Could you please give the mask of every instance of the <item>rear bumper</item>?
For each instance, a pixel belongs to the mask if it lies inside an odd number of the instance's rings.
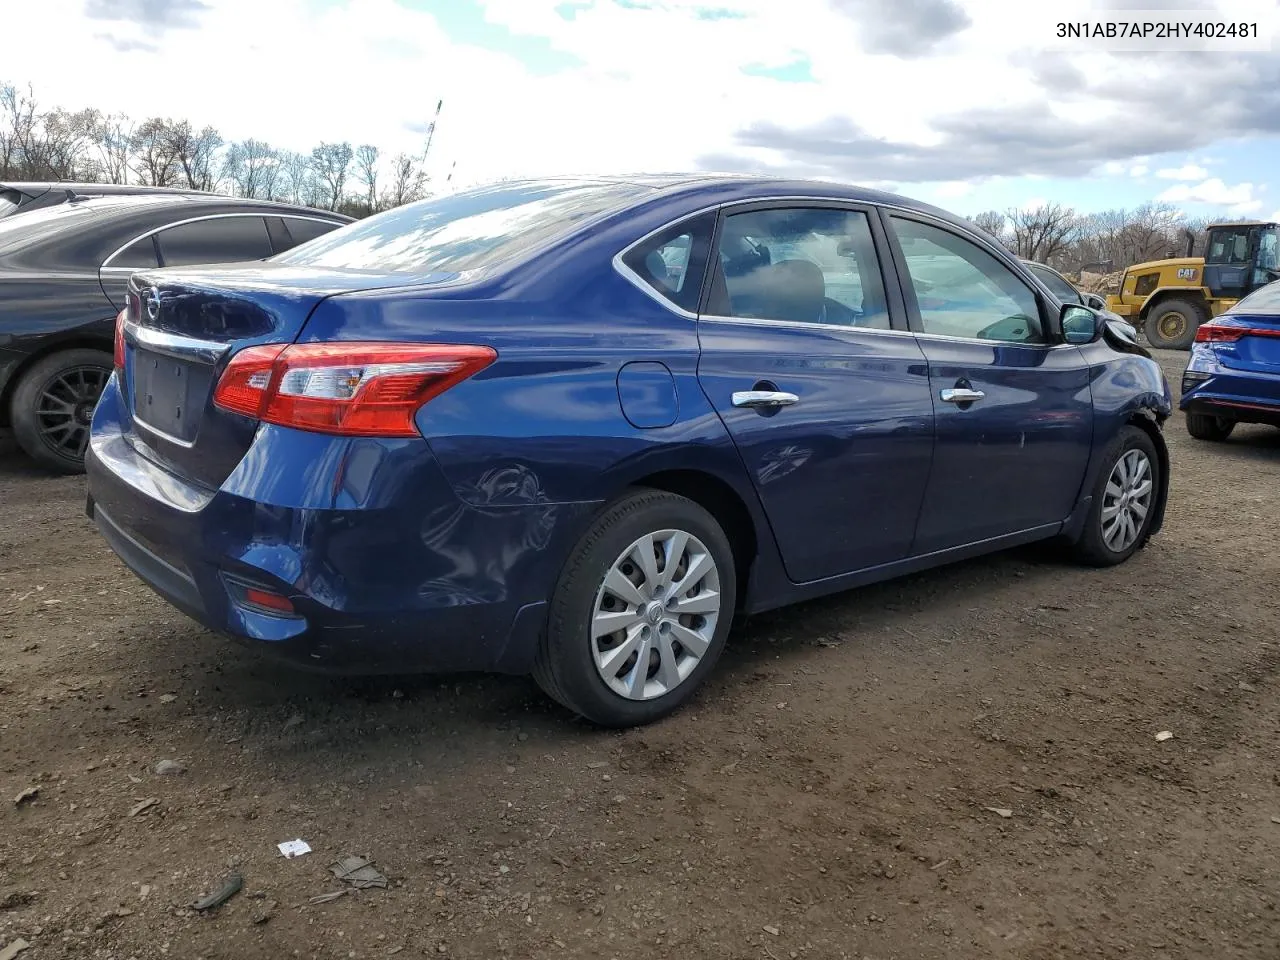
[[[1184,375],[1184,387],[1179,406],[1183,411],[1206,413],[1242,422],[1280,425],[1280,375],[1235,369],[1221,365],[1209,346],[1197,344]],[[1195,378],[1200,382],[1188,383],[1189,378]]]
[[[215,492],[187,483],[148,458],[121,431],[112,411],[120,396],[111,383],[100,403],[86,460],[90,515],[112,550],[140,578],[165,599],[204,626],[308,668],[334,672],[371,674],[476,670],[522,673],[530,668],[560,558],[575,538],[591,505],[546,505],[485,509],[464,504],[454,495],[423,441],[380,442],[327,438],[264,426],[246,463]],[[234,584],[251,584],[290,599],[294,616],[245,605]],[[349,480],[358,473],[361,486],[353,497]],[[331,465],[322,477],[312,468],[317,462]]]

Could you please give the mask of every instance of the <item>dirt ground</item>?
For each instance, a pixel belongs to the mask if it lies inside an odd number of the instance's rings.
[[[1130,564],[1106,573],[1073,567],[1043,549],[1015,551],[765,616],[740,629],[711,684],[689,709],[650,729],[606,734],[570,719],[522,679],[477,677],[350,682],[295,674],[207,633],[157,599],[120,566],[83,518],[82,479],[48,479],[11,456],[0,465],[0,950],[20,937],[31,945],[21,958],[145,958],[757,958],[1280,958],[1280,605],[1277,601],[1280,431],[1246,427],[1223,447],[1190,441],[1178,414],[1167,427],[1175,467],[1166,530]],[[343,889],[327,867],[341,855],[370,856],[391,883],[314,905],[309,899]],[[235,870],[245,887],[223,907],[199,915],[188,906]],[[314,852],[286,861],[275,844],[301,837]],[[1161,356],[1175,390],[1185,353]],[[184,773],[155,774],[160,760],[179,761]]]

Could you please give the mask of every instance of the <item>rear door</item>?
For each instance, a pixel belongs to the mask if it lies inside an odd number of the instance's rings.
[[[1059,523],[1071,513],[1080,491],[1092,443],[1093,413],[1088,365],[1077,347],[1058,343],[1049,323],[1050,308],[1013,268],[953,228],[925,217],[895,213],[885,218],[903,282],[907,311],[925,355],[936,418],[934,461],[913,550],[924,554]]]
[[[813,581],[902,559],[909,553],[932,457],[933,417],[926,361],[902,314],[896,277],[881,271],[887,255],[881,227],[873,208],[857,205],[787,202],[734,206],[721,213],[708,298],[699,317],[700,385],[732,435],[765,509],[790,579],[797,582]]]

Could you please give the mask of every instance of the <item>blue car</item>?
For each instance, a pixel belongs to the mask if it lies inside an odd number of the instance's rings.
[[[1183,375],[1180,408],[1185,412],[1188,433],[1199,440],[1225,441],[1239,422],[1280,426],[1280,280],[1254,291],[1218,317],[1198,327],[1187,367]]]
[[[1170,467],[1161,428],[1173,408],[1163,373],[1126,330],[1081,304],[1063,304],[1013,256],[961,220],[901,197],[829,183],[694,176],[509,182],[405,206],[351,225],[258,264],[142,271],[133,277],[116,338],[115,368],[94,415],[87,458],[89,515],[123,562],[164,597],[204,625],[295,662],[334,672],[483,671],[531,674],[552,698],[600,725],[625,726],[656,720],[684,702],[711,671],[737,617],[1032,541],[1059,538],[1092,565],[1121,563],[1161,527]]]

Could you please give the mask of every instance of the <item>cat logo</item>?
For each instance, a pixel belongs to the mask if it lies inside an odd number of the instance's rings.
[[[1194,268],[1179,268],[1177,271],[1177,280],[1195,281],[1197,274],[1197,270]]]

